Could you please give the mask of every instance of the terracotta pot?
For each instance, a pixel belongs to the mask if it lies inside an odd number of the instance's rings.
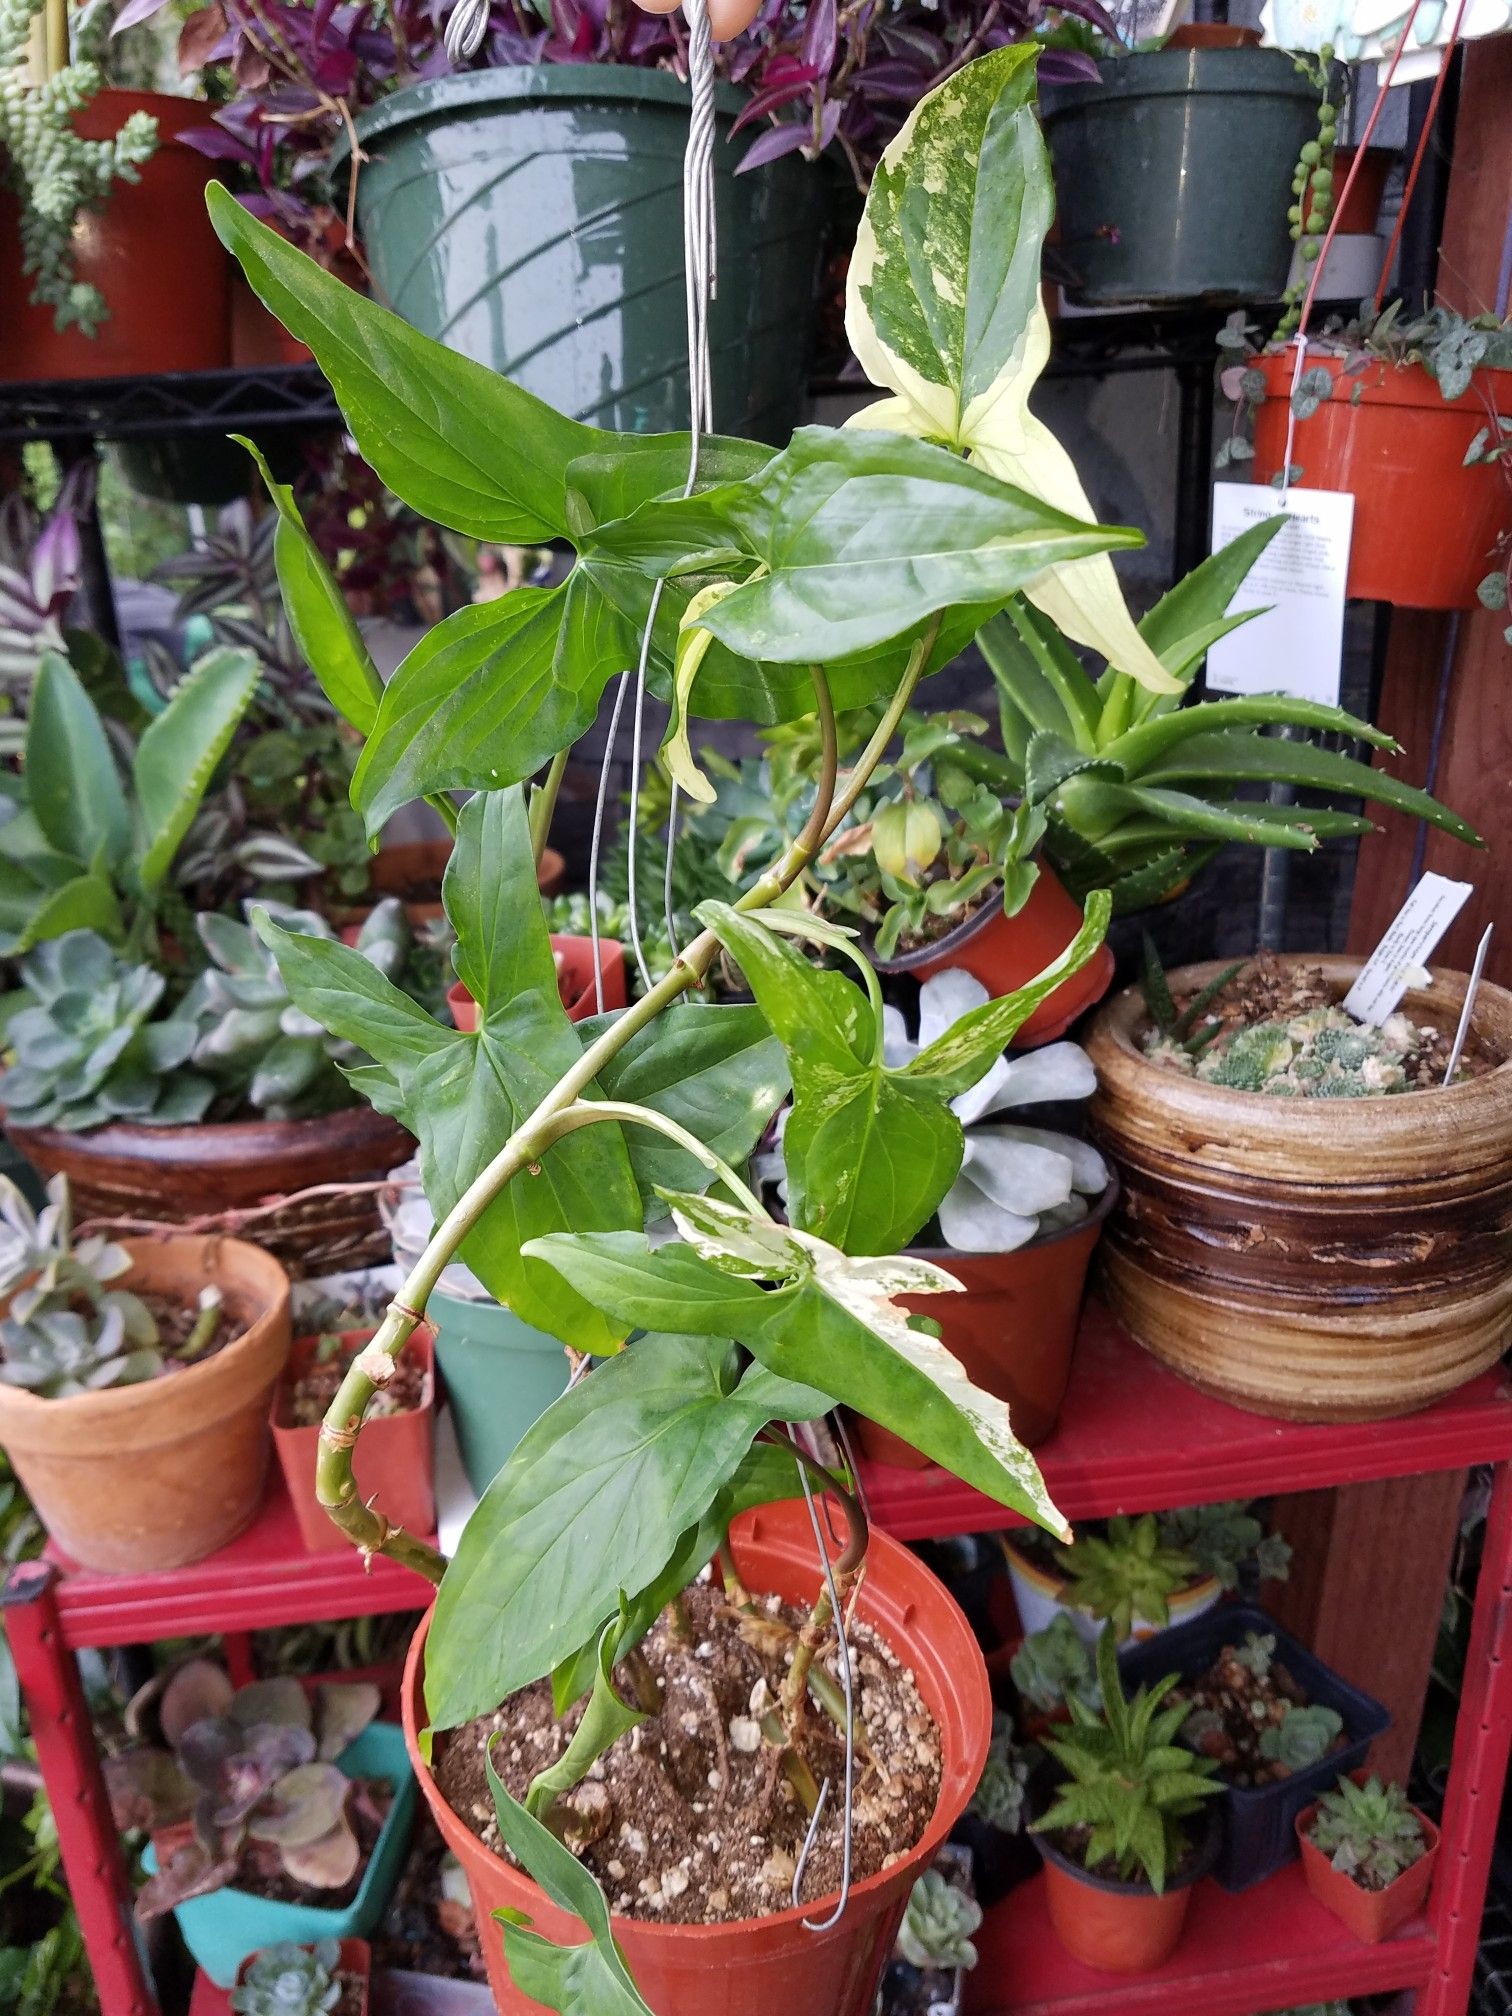
[[[359,1983],[359,1997],[355,2016],[368,2016],[371,1985],[371,1953],[367,1940],[343,1938],[339,1942],[338,1972]],[[244,1981],[257,1955],[249,1955],[239,1968],[237,1974],[237,1986]]]
[[[433,922],[445,915],[442,901],[412,894],[441,882],[454,845],[450,838],[421,841],[385,844],[373,858],[370,880],[375,899],[393,895],[403,898],[405,913],[412,926]],[[538,886],[543,896],[557,893],[566,877],[565,861],[561,854],[549,847],[544,849],[537,873]],[[344,903],[323,903],[324,912],[332,922],[348,927],[360,926],[371,914],[376,902]],[[317,877],[312,900],[321,896]]]
[[[1476,606],[1478,583],[1495,567],[1497,539],[1512,525],[1512,481],[1504,464],[1463,465],[1466,451],[1493,411],[1512,412],[1512,370],[1477,370],[1465,395],[1446,403],[1435,381],[1418,365],[1394,367],[1375,359],[1356,377],[1344,376],[1340,356],[1309,350],[1306,368],[1324,367],[1335,380],[1333,394],[1310,419],[1296,421],[1291,456],[1303,487],[1354,493],[1355,505],[1347,595],[1413,608],[1464,609]],[[1253,483],[1266,483],[1280,469],[1285,450],[1295,351],[1258,358],[1268,393],[1255,414]]]
[[[1160,47],[1170,50],[1249,48],[1261,46],[1260,29],[1222,22],[1187,22],[1178,26]]]
[[[1366,1943],[1380,1943],[1425,1906],[1435,1871],[1440,1838],[1438,1829],[1421,1810],[1413,1807],[1422,1825],[1426,1846],[1423,1855],[1383,1890],[1373,1891],[1361,1886],[1350,1876],[1334,1868],[1330,1859],[1314,1844],[1310,1833],[1319,1808],[1314,1804],[1298,1815],[1295,1824],[1305,1878],[1311,1894],[1338,1917],[1357,1938]]]
[[[1068,1598],[1069,1578],[1006,1533],[999,1536],[1008,1571],[1019,1621],[1026,1637],[1048,1628],[1059,1613],[1067,1615],[1081,1640],[1094,1650],[1104,1627],[1103,1621]],[[1137,1616],[1128,1637],[1119,1641],[1121,1646],[1142,1642],[1205,1614],[1220,1602],[1224,1590],[1214,1575],[1201,1576],[1169,1598],[1167,1623],[1163,1626]]]
[[[433,1330],[424,1325],[413,1334],[405,1350],[424,1367],[424,1396],[419,1408],[397,1414],[368,1416],[352,1454],[357,1492],[394,1525],[424,1537],[435,1533],[433,1438],[435,1392]],[[314,1492],[320,1425],[298,1426],[292,1420],[292,1390],[309,1367],[321,1340],[317,1335],[296,1339],[275,1396],[272,1418],[274,1445],[306,1549],[317,1553],[349,1548],[349,1540],[320,1505]],[[342,1332],[342,1341],[354,1352],[374,1334],[368,1329]]]
[[[1014,1434],[1027,1446],[1036,1447],[1053,1433],[1067,1386],[1091,1257],[1117,1196],[1117,1181],[1111,1183],[1085,1220],[1007,1253],[961,1253],[942,1248],[918,1254],[939,1264],[963,1283],[968,1292],[909,1298],[904,1306],[911,1312],[940,1322],[943,1342],[964,1365],[974,1384],[1009,1403]],[[856,1417],[861,1446],[871,1459],[917,1469],[928,1461],[892,1432]]]
[[[149,92],[106,89],[74,117],[75,129],[87,141],[111,140],[133,111],[146,111],[157,118],[160,144],[135,183],[116,182],[102,212],[84,211],[72,234],[78,278],[99,287],[111,310],[94,339],[72,327],[59,334],[51,310],[31,303],[31,278],[22,276],[17,203],[7,191],[0,198],[0,381],[37,381],[225,368],[229,358],[229,258],[210,225],[204,194],[217,166],[178,138],[187,129],[207,125],[210,109],[202,102]]]
[[[1211,1864],[1218,1832],[1209,1820],[1203,1844],[1182,1873],[1170,1879],[1161,1895],[1142,1882],[1125,1883],[1093,1875],[1069,1859],[1043,1834],[1031,1836],[1044,1859],[1049,1915],[1058,1939],[1075,1960],[1100,1971],[1127,1974],[1147,1973],[1163,1965],[1179,1944],[1194,1886]]]
[[[1032,980],[1064,952],[1082,926],[1082,911],[1048,867],[1043,864],[1025,906],[1011,919],[1004,915],[998,895],[992,894],[971,916],[932,944],[884,960],[873,955],[873,964],[884,973],[907,973],[922,982],[940,972],[957,967],[972,974],[997,998],[1010,993]],[[1104,945],[1032,1012],[1013,1039],[1013,1048],[1037,1047],[1063,1035],[1073,1022],[1105,995],[1114,975],[1114,957]]]
[[[875,1530],[857,1609],[913,1672],[923,1699],[943,1730],[944,1774],[937,1809],[919,1842],[887,1870],[853,1886],[847,1913],[833,1930],[818,1935],[804,1930],[802,1919],[828,1916],[833,1898],[757,1919],[716,1925],[664,1925],[615,1917],[612,1926],[643,1996],[657,2016],[868,2016],[911,1888],[968,1804],[985,1761],[991,1726],[991,1698],[980,1650],[958,1606],[920,1560],[900,1544]],[[526,1912],[540,1934],[572,1944],[582,1940],[582,1925],[557,1909],[529,1879],[487,1849],[442,1800],[419,1748],[418,1730],[424,1719],[421,1681],[427,1620],[413,1642],[406,1677],[404,1728],[417,1776],[438,1826],[466,1871],[495,2000],[503,2016],[534,2016],[537,2006],[512,1987],[493,1911],[504,1908]],[[819,1590],[820,1572],[803,1503],[792,1500],[744,1515],[731,1530],[735,1563],[747,1587],[808,1605]]]
[[[561,959],[559,982],[562,1003],[572,1021],[582,1022],[599,1012],[594,977],[592,939],[552,933],[550,941],[553,952]],[[602,937],[599,942],[599,969],[602,975],[605,1013],[621,1009],[627,1005],[627,985],[624,950],[619,942]],[[447,1000],[456,1027],[468,1034],[477,1029],[477,1004],[464,983],[458,980],[448,991]]]
[[[1375,233],[1387,182],[1397,155],[1391,148],[1367,148],[1347,200],[1340,203],[1337,225],[1338,235],[1366,235]],[[1336,197],[1342,197],[1346,179],[1360,149],[1340,146],[1334,150],[1333,187]]]
[[[1093,1133],[1118,1168],[1123,1190],[1100,1250],[1105,1293],[1116,1315],[1141,1344],[1191,1382],[1250,1411],[1299,1420],[1365,1420],[1395,1416],[1426,1406],[1496,1362],[1512,1328],[1512,1062],[1454,1087],[1355,1100],[1280,1099],[1212,1085],[1149,1063],[1137,1045],[1147,1020],[1141,995],[1130,988],[1101,1010],[1086,1044],[1099,1078],[1090,1111]],[[1441,971],[1401,1004],[1411,1017],[1454,1030],[1465,994],[1465,976]],[[1512,1058],[1512,993],[1483,982],[1477,996],[1472,1031],[1503,1058]],[[1341,998],[1361,968],[1358,959],[1292,956],[1282,964],[1318,966]],[[1186,994],[1222,970],[1216,961],[1169,975],[1177,994]]]
[[[376,1181],[414,1154],[414,1140],[401,1126],[362,1104],[323,1116],[295,1121],[238,1121],[167,1127],[112,1124],[77,1134],[55,1129],[8,1128],[12,1141],[43,1176],[67,1173],[78,1220],[96,1217],[191,1222],[207,1214],[246,1209],[279,1195],[320,1185]],[[323,1195],[252,1220],[258,1242],[297,1279],[387,1261],[391,1243],[378,1215],[375,1192]]]
[[[53,1539],[76,1563],[99,1572],[144,1573],[173,1569],[211,1555],[248,1527],[261,1506],[268,1451],[268,1414],[272,1393],[290,1347],[288,1276],[272,1256],[241,1240],[180,1237],[160,1241],[123,1241],[134,1263],[120,1285],[148,1293],[176,1293],[192,1303],[208,1283],[221,1286],[234,1319],[245,1326],[232,1342],[201,1363],[134,1385],[51,1400],[0,1384],[0,1441]]]

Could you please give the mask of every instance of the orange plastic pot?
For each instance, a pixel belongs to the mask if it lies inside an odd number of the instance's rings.
[[[559,961],[559,986],[562,1003],[571,1021],[580,1022],[599,1012],[594,976],[592,939],[552,933],[550,944]],[[605,1013],[622,1009],[628,1004],[624,951],[619,941],[599,939],[599,968],[602,976]],[[459,981],[448,990],[447,1001],[457,1029],[470,1034],[477,1029],[477,1005],[464,983]]]
[[[434,1380],[433,1331],[424,1325],[413,1334],[406,1348],[424,1367],[424,1395],[420,1407],[403,1413],[369,1416],[353,1450],[353,1466],[358,1493],[393,1525],[425,1537],[435,1533],[434,1466],[433,1460]],[[351,1543],[317,1501],[315,1487],[320,1425],[296,1425],[292,1419],[292,1391],[309,1367],[321,1340],[313,1335],[295,1340],[275,1397],[272,1419],[274,1445],[305,1547],[313,1553],[349,1548]],[[354,1351],[372,1336],[370,1329],[342,1332],[342,1342]]]
[[[339,1942],[338,1971],[357,1985],[358,2001],[355,2016],[369,2016],[371,1989],[371,1953],[367,1940],[342,1938]],[[243,1983],[258,1955],[250,1953],[237,1970],[237,1986]]]
[[[888,1869],[853,1886],[846,1914],[830,1932],[806,1931],[803,1918],[824,1919],[837,1901],[834,1897],[757,1919],[712,1925],[664,1925],[616,1917],[612,1925],[645,2001],[661,2016],[869,2016],[913,1882],[926,1869],[971,1797],[986,1759],[993,1708],[982,1653],[959,1607],[921,1561],[901,1544],[874,1530],[857,1609],[911,1671],[942,1733],[944,1770],[936,1811],[919,1842]],[[582,1924],[556,1908],[527,1877],[487,1849],[441,1798],[418,1740],[423,1718],[422,1676],[427,1618],[412,1643],[406,1674],[403,1726],[416,1776],[443,1837],[466,1871],[493,1994],[502,2016],[535,2016],[540,2006],[520,1993],[510,1980],[495,1910],[523,1911],[542,1935],[564,1943],[582,1943]],[[747,1588],[809,1605],[822,1579],[803,1502],[788,1501],[745,1514],[731,1530],[735,1563]]]
[[[1211,1821],[1203,1844],[1186,1868],[1157,1895],[1148,1884],[1097,1877],[1065,1856],[1044,1834],[1032,1836],[1044,1859],[1047,1903],[1053,1929],[1069,1954],[1084,1965],[1100,1971],[1128,1975],[1148,1973],[1162,1966],[1179,1944],[1195,1884],[1211,1866],[1219,1835]]]
[[[178,137],[187,129],[206,125],[209,108],[202,102],[149,92],[106,89],[79,111],[72,122],[82,139],[111,140],[134,111],[146,111],[158,121],[159,146],[134,183],[116,181],[102,211],[83,210],[71,235],[78,278],[99,288],[111,311],[93,339],[73,327],[58,333],[52,310],[31,302],[32,279],[22,274],[18,207],[14,197],[0,191],[0,381],[56,380],[213,369],[230,363],[230,262],[210,224],[204,194],[217,166]]]
[[[907,973],[922,982],[947,969],[963,969],[977,978],[994,998],[1007,995],[1037,977],[1065,951],[1083,924],[1082,911],[1044,863],[1024,907],[1010,919],[995,894],[944,937],[890,959],[872,958],[880,972]],[[1114,959],[1111,950],[1103,944],[1084,965],[1044,999],[1019,1029],[1012,1047],[1036,1047],[1060,1037],[1081,1014],[1101,1000],[1114,978]]]
[[[1464,396],[1447,403],[1425,369],[1373,360],[1359,376],[1344,376],[1340,356],[1309,351],[1305,368],[1322,367],[1335,379],[1332,395],[1311,418],[1296,421],[1291,456],[1301,487],[1353,493],[1355,506],[1347,595],[1411,608],[1464,609],[1475,606],[1477,585],[1496,566],[1496,542],[1512,523],[1512,482],[1503,463],[1464,465],[1465,452],[1492,412],[1512,412],[1512,370],[1478,370]],[[1292,351],[1257,359],[1268,390],[1255,415],[1253,482],[1266,483],[1279,471],[1286,452],[1287,423],[1296,352]]]
[[[1008,1403],[1014,1433],[1029,1448],[1044,1442],[1055,1429],[1068,1382],[1092,1255],[1119,1191],[1114,1177],[1085,1220],[1007,1253],[965,1253],[935,1248],[918,1255],[937,1263],[963,1283],[966,1292],[906,1298],[907,1310],[940,1323],[942,1343],[962,1362],[974,1384]],[[914,1468],[924,1467],[928,1461],[892,1432],[856,1417],[861,1446],[872,1460]]]
[[[1415,1807],[1427,1845],[1423,1855],[1382,1891],[1365,1890],[1348,1875],[1334,1868],[1330,1859],[1314,1843],[1310,1834],[1319,1808],[1314,1804],[1298,1815],[1295,1823],[1305,1879],[1312,1895],[1344,1923],[1357,1938],[1366,1943],[1380,1943],[1424,1907],[1432,1883],[1439,1847],[1439,1831],[1428,1817]]]
[[[261,1506],[267,1465],[269,1406],[290,1346],[288,1275],[273,1257],[241,1239],[185,1237],[122,1242],[133,1263],[119,1285],[143,1293],[173,1294],[193,1304],[203,1286],[218,1285],[240,1330],[233,1340],[205,1360],[140,1383],[50,1400],[0,1383],[0,1442],[53,1539],[80,1566],[107,1573],[144,1573],[177,1568],[211,1555],[245,1529]]]

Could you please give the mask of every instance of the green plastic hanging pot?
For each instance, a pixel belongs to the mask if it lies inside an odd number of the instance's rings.
[[[530,1326],[498,1303],[469,1300],[438,1290],[428,1299],[427,1314],[435,1329],[435,1353],[442,1373],[464,1470],[475,1493],[483,1494],[529,1427],[566,1388],[570,1367],[561,1341]]]
[[[1148,52],[1102,60],[1099,80],[1048,87],[1044,94],[1044,126],[1052,157],[1068,296],[1079,305],[1104,306],[1193,300],[1259,302],[1278,299],[1287,283],[1292,250],[1288,219],[1292,180],[1304,143],[1317,137],[1319,93],[1282,50],[1199,48]]]
[[[368,111],[355,125],[365,159],[358,182],[358,221],[377,296],[420,329],[583,421],[627,431],[674,430],[688,425],[683,257],[682,160],[688,125],[688,86],[668,72],[573,64],[476,72],[412,84]],[[797,421],[806,386],[828,173],[793,156],[736,177],[747,134],[726,145],[744,94],[721,85],[715,155],[719,286],[710,321],[717,429],[782,443]],[[339,151],[331,172],[340,180],[347,156]]]

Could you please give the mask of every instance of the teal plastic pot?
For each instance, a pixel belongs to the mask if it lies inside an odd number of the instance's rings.
[[[356,121],[365,160],[358,182],[358,222],[378,297],[422,330],[583,421],[627,431],[673,430],[688,425],[681,164],[688,123],[688,87],[669,72],[574,64],[474,72],[415,84],[386,99]],[[715,156],[719,286],[710,321],[717,429],[783,443],[797,420],[806,385],[828,174],[794,156],[736,178],[747,133],[726,144],[744,94],[721,86]],[[347,171],[342,151],[331,168],[338,184]]]
[[[1259,302],[1278,299],[1287,283],[1292,250],[1288,219],[1293,177],[1303,144],[1317,137],[1318,93],[1282,50],[1241,48],[1155,51],[1101,61],[1099,80],[1046,88],[1043,121],[1052,157],[1061,234],[1058,250],[1069,297],[1078,304],[1109,306],[1194,300]]]
[[[430,1296],[426,1312],[435,1329],[435,1348],[457,1436],[463,1467],[474,1492],[483,1494],[529,1427],[565,1390],[570,1370],[562,1342],[531,1327],[499,1304],[466,1300],[438,1291]]]
[[[405,1859],[417,1792],[400,1726],[372,1723],[336,1760],[347,1776],[385,1779],[395,1788],[393,1801],[353,1902],[340,1911],[260,1898],[228,1886],[175,1908],[174,1916],[193,1959],[217,1987],[231,1988],[243,1961],[259,1949],[285,1940],[307,1945],[323,1938],[367,1938],[376,1928],[390,1900]],[[154,1848],[149,1844],[142,1861],[149,1875],[158,1867]]]

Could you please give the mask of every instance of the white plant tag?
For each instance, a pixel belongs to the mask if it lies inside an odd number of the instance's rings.
[[[1341,1005],[1359,1020],[1379,1027],[1395,1010],[1411,985],[1423,983],[1425,963],[1472,893],[1473,884],[1458,882],[1432,872],[1423,874],[1358,976]]]
[[[1259,609],[1267,611],[1213,645],[1207,657],[1206,682],[1209,689],[1242,694],[1278,693],[1337,706],[1340,689],[1344,606],[1355,501],[1350,493],[1293,488],[1284,494],[1268,485],[1221,483],[1214,486],[1212,548],[1215,553],[1256,524],[1283,512],[1292,519],[1262,554],[1235,594],[1230,610]]]

